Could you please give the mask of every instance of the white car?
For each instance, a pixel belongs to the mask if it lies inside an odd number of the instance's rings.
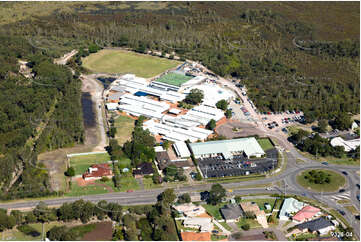
[[[266,187],[267,192],[268,191],[272,190],[272,187]]]

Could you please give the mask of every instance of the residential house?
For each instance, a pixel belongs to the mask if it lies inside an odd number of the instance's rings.
[[[261,211],[259,207],[256,203],[248,202],[241,202],[240,204],[242,209],[244,213],[251,213],[255,215],[256,217],[257,222],[264,228],[268,228],[268,225],[266,215],[264,211],[262,209]]]
[[[304,232],[317,233],[321,235],[324,235],[328,233],[333,230],[335,230],[335,226],[331,221],[326,219],[322,217],[320,217],[320,218],[302,223],[303,224],[296,225],[296,226],[300,231]]]
[[[181,237],[182,241],[211,241],[211,233],[209,232],[181,232]]]
[[[279,214],[279,219],[282,220],[287,220],[291,217],[293,213],[296,213],[302,209],[305,205],[304,203],[297,200],[293,198],[289,198],[285,199]]]
[[[97,180],[102,178],[103,177],[113,178],[112,177],[113,175],[112,170],[109,165],[110,164],[95,164],[91,166],[88,169],[82,176],[84,180]]]
[[[311,220],[316,217],[321,215],[322,214],[319,208],[317,208],[309,205],[304,207],[299,211],[292,217],[292,220],[297,223],[302,223]]]
[[[198,229],[201,231],[199,232],[210,232],[213,230],[213,226],[212,219],[207,217],[208,218],[200,217],[187,217],[183,222],[184,227],[186,227]]]
[[[239,219],[242,215],[242,212],[238,204],[228,204],[221,208],[220,210],[223,217],[227,223],[231,222],[235,222],[239,220]]]
[[[195,217],[200,215],[206,213],[206,210],[201,206],[197,206],[191,203],[186,203],[188,204],[183,204],[175,206],[173,206],[174,209],[178,211],[178,213],[182,213],[183,214],[187,217]]]
[[[152,163],[144,162],[137,166],[137,168],[133,170],[133,174],[135,178],[141,178],[145,176],[146,175],[153,175],[154,171],[153,166],[152,168]]]

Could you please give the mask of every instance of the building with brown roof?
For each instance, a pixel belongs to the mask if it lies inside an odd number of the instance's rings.
[[[248,202],[242,202],[240,203],[242,210],[246,213],[250,213],[255,215],[258,222],[263,228],[268,228],[268,225],[266,215],[264,211],[262,209],[261,211],[259,207],[256,203]]]
[[[145,176],[146,175],[153,175],[154,171],[153,166],[152,168],[152,163],[146,162],[144,162],[137,166],[137,168],[133,170],[133,174],[135,178],[141,178]]]
[[[211,241],[211,233],[209,232],[198,232],[200,233],[194,232],[181,232],[181,237],[182,241]]]
[[[103,178],[101,177],[106,177],[111,178],[113,175],[112,170],[109,165],[110,164],[95,164],[91,166],[88,169],[82,176],[84,180],[97,180]]]

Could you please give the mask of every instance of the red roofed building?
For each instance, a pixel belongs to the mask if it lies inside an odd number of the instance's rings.
[[[211,241],[211,233],[207,232],[181,232],[181,235],[182,241]]]
[[[112,175],[112,170],[109,165],[110,164],[97,164],[90,166],[88,169],[82,176],[84,180],[95,180],[100,179],[103,177],[105,177],[112,178],[113,174]]]
[[[320,215],[321,215],[320,209],[309,205],[304,207],[297,213],[297,214],[293,216],[292,220],[297,223],[301,223],[309,220]]]

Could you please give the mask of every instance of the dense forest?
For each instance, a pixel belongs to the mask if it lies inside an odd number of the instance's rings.
[[[11,37],[0,36],[1,42],[5,44],[0,46],[0,66],[2,67],[0,77],[0,170],[1,198],[10,198],[36,196],[50,194],[48,176],[46,168],[37,162],[37,154],[44,151],[72,145],[83,141],[83,132],[80,101],[80,80],[71,74],[70,70],[66,67],[53,64],[52,58],[32,46],[24,39],[20,37]],[[33,78],[26,78],[18,73],[19,68],[18,60],[28,60],[28,68],[32,68]]]
[[[98,47],[123,47],[138,51],[157,50],[201,62],[218,74],[238,80],[247,86],[249,95],[260,111],[303,110],[308,122],[321,119],[332,120],[341,115],[349,116],[359,113],[359,4],[355,2],[310,3],[296,2],[158,2],[62,3],[17,3],[5,2],[0,4],[0,90],[0,184],[2,197],[9,198],[49,193],[47,174],[36,162],[37,153],[70,145],[84,141],[80,107],[80,82],[76,74],[72,75],[68,68],[53,64],[52,58],[56,58],[73,49],[80,49],[90,45],[89,52]],[[19,60],[28,61],[34,77],[29,79],[19,75]],[[70,65],[81,64],[80,54]],[[138,141],[134,140],[128,147],[135,146]],[[139,155],[132,160],[139,161]]]

